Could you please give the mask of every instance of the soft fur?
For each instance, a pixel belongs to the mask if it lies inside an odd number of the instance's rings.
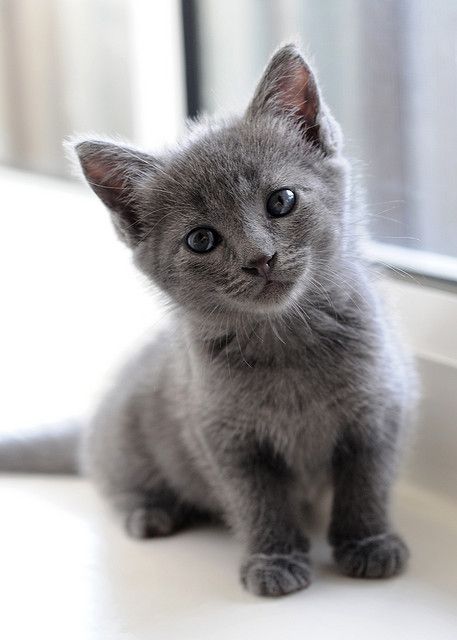
[[[392,532],[389,516],[389,496],[409,410],[411,370],[391,332],[358,246],[360,211],[353,199],[348,165],[342,154],[340,131],[321,98],[315,78],[295,47],[287,46],[275,53],[244,116],[196,124],[183,144],[161,158],[99,140],[77,143],[76,151],[89,184],[108,207],[121,238],[131,247],[135,265],[168,295],[172,307],[168,329],[128,364],[92,421],[83,442],[83,468],[123,516],[128,533],[139,538],[164,535],[208,515],[224,519],[244,543],[241,582],[254,594],[276,596],[307,587],[310,581],[309,543],[304,531],[304,508],[324,486],[333,485],[334,497],[329,537],[337,564],[347,576],[380,578],[395,575],[403,569],[409,552],[400,538]],[[223,241],[207,254],[192,253],[184,242],[190,230],[203,225],[216,229]],[[268,194],[285,186],[295,190],[297,201],[290,215],[274,219],[265,212]],[[253,268],[260,256],[271,258],[270,283]]]

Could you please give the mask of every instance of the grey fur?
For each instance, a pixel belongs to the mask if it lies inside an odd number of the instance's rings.
[[[329,538],[335,549],[335,560],[345,574],[360,577],[386,577],[399,572],[405,565],[408,550],[390,528],[389,495],[410,407],[412,371],[393,335],[359,248],[359,208],[353,198],[348,164],[342,154],[341,133],[319,94],[315,78],[295,47],[286,45],[275,54],[245,115],[228,120],[215,120],[196,125],[182,145],[160,158],[100,141],[80,142],[75,148],[89,184],[109,208],[121,238],[131,247],[135,265],[168,295],[171,303],[169,328],[128,364],[87,429],[82,448],[84,469],[123,516],[128,532],[137,537],[163,535],[206,515],[224,519],[241,539],[246,553],[241,570],[242,583],[255,594],[276,596],[307,587],[310,581],[309,546],[302,519],[303,505],[315,498],[322,486],[334,485],[334,502]],[[182,240],[192,228],[209,224],[223,237],[220,245],[208,254],[193,254]],[[288,217],[271,219],[264,208],[269,193],[282,187],[292,187],[299,199]],[[260,256],[274,257],[272,284],[244,269]]]

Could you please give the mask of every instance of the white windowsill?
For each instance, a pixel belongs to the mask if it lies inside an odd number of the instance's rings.
[[[414,273],[442,280],[457,282],[457,258],[440,254],[398,246],[398,245],[370,241],[367,245],[367,254],[373,261],[389,267],[397,268],[399,271],[404,270],[409,273]]]
[[[50,639],[63,637],[92,638],[173,638],[213,636],[207,629],[220,629],[220,638],[243,638],[262,633],[264,638],[276,638],[282,631],[290,638],[301,638],[304,627],[325,638],[340,636],[348,640],[356,635],[373,638],[405,638],[412,628],[425,636],[452,640],[455,628],[455,569],[456,493],[455,471],[457,395],[452,395],[457,363],[457,296],[406,281],[383,278],[381,286],[415,352],[423,361],[441,365],[430,367],[419,431],[406,484],[399,484],[396,522],[412,547],[412,566],[404,578],[374,583],[352,581],[333,574],[327,549],[315,544],[316,580],[310,591],[278,601],[262,601],[243,592],[237,581],[237,567],[241,551],[229,535],[209,530],[184,533],[171,539],[139,543],[126,539],[117,523],[84,480],[4,477],[0,489],[5,518],[3,537],[9,551],[3,571],[7,588],[1,599],[7,603],[4,627],[25,638],[37,628]],[[125,249],[115,239],[107,213],[89,190],[75,184],[1,169],[0,182],[4,215],[0,237],[0,271],[3,309],[0,339],[0,384],[5,390],[0,407],[0,429],[9,430],[75,415],[96,399],[114,364],[132,349],[132,345],[145,331],[153,331],[161,319],[161,306],[139,282]],[[26,581],[17,566],[26,566],[29,574]],[[29,530],[31,520],[35,523],[32,537]]]

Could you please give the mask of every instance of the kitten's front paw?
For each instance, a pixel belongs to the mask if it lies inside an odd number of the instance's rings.
[[[342,573],[348,576],[362,578],[387,578],[401,573],[407,563],[409,556],[408,548],[398,535],[388,533],[370,537],[357,541],[348,541],[335,548],[334,553],[335,560]]]
[[[252,593],[262,596],[279,596],[294,592],[308,587],[310,583],[310,568],[308,556],[304,553],[298,551],[288,554],[278,554],[270,555],[259,553],[250,555],[241,567],[241,581],[245,588]]]
[[[125,525],[128,534],[133,538],[142,539],[169,535],[175,530],[175,524],[171,515],[165,509],[150,507],[137,507],[128,514],[126,518]]]

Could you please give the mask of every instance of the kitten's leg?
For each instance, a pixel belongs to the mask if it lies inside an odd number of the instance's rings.
[[[83,442],[83,452],[84,472],[99,487],[121,519],[128,534],[136,538],[146,538],[170,535],[176,531],[204,518],[203,510],[184,500],[173,490],[139,436],[135,424],[119,409],[116,416],[100,414]]]
[[[396,452],[395,437],[385,437],[376,441],[364,434],[369,434],[369,428],[364,428],[343,439],[335,451],[333,463],[334,487],[334,497],[329,539],[334,548],[334,557],[341,571],[348,576],[367,578],[386,578],[400,573],[406,565],[409,555],[408,549],[400,537],[391,532],[388,515],[389,494],[394,473]]]
[[[180,500],[175,492],[164,483],[159,483],[156,487],[145,490],[123,492],[112,497],[112,502],[115,508],[123,517],[126,531],[132,537],[139,539],[167,536],[181,529],[201,521],[209,519],[209,515],[196,507]]]
[[[227,520],[246,546],[246,556],[241,568],[241,581],[246,588],[253,593],[264,596],[279,596],[305,588],[310,584],[310,569],[308,557],[309,543],[301,531],[299,509],[292,501],[291,485],[293,481],[292,472],[283,458],[274,452],[270,445],[244,441],[230,442],[228,437],[218,441],[224,443],[221,449],[216,443],[211,448],[219,475],[219,494],[223,504]]]

